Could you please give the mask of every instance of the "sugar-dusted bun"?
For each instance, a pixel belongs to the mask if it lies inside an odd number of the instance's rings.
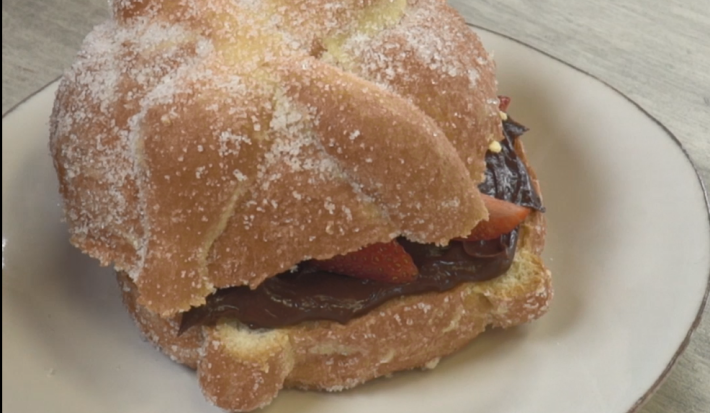
[[[476,188],[482,177],[485,150],[493,140],[501,138],[493,63],[477,37],[442,0],[283,0],[279,1],[189,0],[115,0],[112,19],[96,28],[87,38],[76,62],[61,81],[51,121],[51,149],[58,175],[73,244],[99,260],[129,274],[139,292],[138,302],[151,312],[167,317],[204,303],[205,297],[217,288],[246,284],[252,287],[308,258],[323,259],[402,235],[414,241],[440,243],[468,233],[487,214]]]
[[[517,253],[509,271],[494,280],[462,284],[448,291],[395,298],[350,322],[311,321],[277,329],[251,330],[235,320],[221,320],[214,326],[194,327],[178,336],[181,313],[205,302],[205,297],[219,288],[241,285],[258,286],[262,281],[311,258],[324,259],[401,236],[416,242],[445,244],[454,237],[467,235],[487,213],[477,188],[485,169],[484,155],[492,141],[502,139],[493,63],[475,35],[445,2],[437,0],[117,0],[112,3],[113,18],[90,33],[76,62],[61,82],[51,120],[51,147],[73,243],[106,265],[115,264],[127,308],[146,337],[176,361],[196,369],[204,394],[218,406],[234,411],[247,411],[269,404],[282,387],[341,390],[396,371],[435,365],[438,359],[460,349],[489,326],[508,328],[534,319],[545,313],[552,295],[550,274],[539,258],[544,242],[545,222],[542,214],[534,210],[521,225]],[[515,150],[527,162],[519,139]]]

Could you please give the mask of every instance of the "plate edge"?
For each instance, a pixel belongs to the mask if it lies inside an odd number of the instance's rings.
[[[515,38],[492,29],[468,22],[465,22],[469,27],[491,33],[533,50],[564,65],[597,81],[629,102],[664,131],[679,148],[694,172],[704,198],[708,224],[710,225],[710,196],[706,185],[697,167],[681,142],[670,129],[638,103],[614,86],[594,75],[567,62],[549,53]],[[700,324],[710,293],[710,268],[708,268],[708,280],[705,292],[694,320],[690,327],[688,332],[671,359],[660,375],[647,391],[631,406],[627,413],[637,413],[641,408],[661,386],[674,366],[689,344],[693,334]]]
[[[4,120],[6,116],[10,115],[13,112],[23,105],[28,101],[54,84],[60,81],[64,77],[61,75],[56,77],[41,87],[25,97],[15,104],[6,110],[2,115],[2,119]]]

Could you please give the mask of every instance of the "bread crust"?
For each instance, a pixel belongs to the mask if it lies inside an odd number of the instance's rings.
[[[61,81],[51,120],[50,142],[73,244],[104,263],[129,274],[140,291],[139,304],[167,318],[202,303],[214,289],[246,284],[252,287],[308,258],[324,259],[401,235],[418,242],[442,243],[466,233],[487,214],[476,188],[483,177],[484,153],[490,142],[501,138],[493,62],[476,36],[450,7],[440,0],[340,0],[248,2],[218,0],[148,1],[113,1],[113,19],[97,27],[87,38],[75,63]]]

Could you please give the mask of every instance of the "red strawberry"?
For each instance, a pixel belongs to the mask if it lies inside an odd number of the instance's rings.
[[[511,100],[511,98],[506,96],[498,96],[499,100],[499,110],[503,112],[507,112],[507,110],[510,104]]]
[[[405,251],[403,247],[394,240],[388,243],[376,243],[345,255],[339,255],[327,260],[314,262],[315,266],[322,270],[345,275],[391,283],[404,283],[414,280],[418,274],[418,270],[409,254]]]
[[[489,213],[489,219],[486,221],[482,221],[474,228],[469,236],[462,240],[474,241],[494,239],[513,230],[528,216],[531,211],[528,207],[524,207],[483,194],[482,198]]]

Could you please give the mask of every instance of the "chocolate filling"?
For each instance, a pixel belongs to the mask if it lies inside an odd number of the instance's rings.
[[[515,140],[525,133],[529,129],[508,117],[503,123],[504,140],[500,142],[502,149],[498,154],[488,152],[486,158],[487,166],[485,174],[485,179],[479,186],[479,190],[483,193],[493,197],[544,212],[542,202],[533,185],[526,167],[515,151]]]
[[[465,282],[490,280],[506,272],[512,263],[515,253],[518,234],[517,229],[494,240],[471,242],[452,241],[447,247],[415,243],[402,239],[397,240],[412,257],[419,271],[417,279],[409,283],[393,284],[351,277],[317,270],[307,262],[301,264],[295,272],[286,272],[266,280],[253,291],[245,286],[222,289],[208,297],[205,305],[192,309],[183,315],[180,329],[181,333],[196,325],[213,325],[221,318],[234,318],[253,328],[275,328],[297,324],[304,321],[327,320],[345,323],[368,312],[389,300],[408,295],[447,291]],[[485,180],[479,187],[482,193],[541,211],[543,207],[529,176],[527,169],[516,153],[514,147],[515,140],[528,129],[508,118],[503,124],[505,138],[501,143],[501,153],[488,153]]]

